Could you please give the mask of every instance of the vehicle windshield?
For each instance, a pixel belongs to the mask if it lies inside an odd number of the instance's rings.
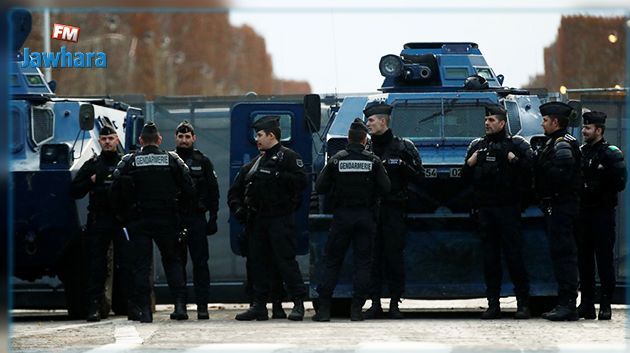
[[[443,107],[439,104],[432,105],[417,105],[395,106],[392,115],[391,128],[399,136],[410,139],[463,138],[475,138],[484,135],[484,122],[485,110],[483,106],[450,105],[445,104]]]

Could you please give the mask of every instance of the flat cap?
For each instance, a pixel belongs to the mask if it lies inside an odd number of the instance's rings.
[[[556,116],[569,117],[574,109],[570,105],[560,102],[548,102],[540,106],[540,111],[542,116],[548,116],[552,115]]]
[[[275,116],[269,115],[270,116],[265,116],[261,118],[252,124],[252,128],[257,132],[261,130],[263,130],[275,128],[279,128],[280,126],[280,121],[279,123],[280,118],[279,116]]]
[[[392,111],[393,107],[381,101],[376,101],[368,103],[363,111],[365,117],[368,117],[372,115],[379,114],[383,114],[390,115]]]
[[[583,116],[583,123],[584,125],[591,124],[605,124],[606,119],[607,117],[606,113],[595,111],[591,111],[589,112],[583,113],[582,118]]]

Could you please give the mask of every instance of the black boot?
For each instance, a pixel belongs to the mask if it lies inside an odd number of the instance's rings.
[[[353,298],[352,300],[350,316],[351,321],[363,321],[364,319],[362,311],[362,308],[366,300],[362,298]]]
[[[587,320],[594,320],[596,317],[596,313],[594,304],[592,302],[583,300],[579,306],[577,308],[578,316],[579,318],[583,318]]]
[[[570,299],[566,301],[560,300],[560,304],[555,307],[552,311],[542,314],[542,318],[552,321],[575,321],[579,320],[579,316],[575,306],[575,299]]]
[[[305,311],[303,301],[302,299],[295,299],[294,302],[294,306],[289,315],[288,314],[288,319],[292,321],[302,321],[304,316]]]
[[[372,298],[372,303],[370,308],[364,313],[363,314],[364,319],[376,319],[384,317],[384,313],[380,302],[380,298],[376,298]]]
[[[145,305],[143,305],[140,309],[139,318],[138,322],[139,321],[142,323],[150,323],[153,321],[152,314],[151,306],[148,304]]]
[[[321,298],[320,296],[319,301],[319,305],[318,309],[316,313],[312,318],[313,321],[324,322],[330,321],[331,313],[330,315],[331,305],[331,299],[329,298]]]
[[[200,320],[207,320],[209,319],[208,304],[206,303],[198,303],[197,306],[197,319]]]
[[[140,321],[141,316],[142,312],[139,306],[129,301],[128,303],[127,310],[127,319],[129,320],[136,321]]]
[[[528,319],[532,316],[531,315],[529,307],[529,298],[528,296],[525,296],[521,297],[517,297],[517,310],[514,315],[514,319]]]
[[[501,318],[501,312],[499,298],[488,298],[488,309],[483,313],[482,314],[480,318],[484,320],[499,319]]]
[[[390,319],[403,319],[404,315],[401,313],[399,308],[400,296],[391,296],[388,315]]]
[[[175,308],[174,307],[174,312],[170,314],[170,319],[173,320],[187,320],[188,318],[187,310],[186,305],[186,301],[182,299],[176,299]]]
[[[287,316],[282,306],[282,301],[274,301],[272,305],[272,319],[285,319],[288,317]]]
[[[263,321],[268,320],[268,312],[265,303],[261,302],[254,302],[253,306],[252,306],[246,311],[235,316],[235,319],[239,321],[253,321],[251,320]]]
[[[89,322],[97,322],[101,320],[100,311],[100,307],[98,299],[97,301],[93,301],[88,304],[87,316],[86,320]]]
[[[600,302],[600,307],[598,315],[598,320],[611,320],[612,313],[611,308],[611,301],[610,296],[604,295],[602,295]]]

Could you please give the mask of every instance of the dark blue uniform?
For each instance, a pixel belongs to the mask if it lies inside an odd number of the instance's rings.
[[[374,247],[374,254],[372,268],[372,288],[371,295],[373,302],[379,302],[382,295],[383,279],[387,280],[390,295],[392,302],[397,304],[405,290],[405,275],[404,252],[406,232],[405,219],[408,194],[408,184],[413,183],[419,183],[424,175],[421,158],[415,146],[411,141],[394,136],[390,128],[381,135],[372,135],[371,146],[375,155],[379,157],[384,165],[391,182],[391,191],[383,197],[382,204],[379,211],[377,230]]]
[[[286,286],[287,291],[292,300],[303,300],[308,294],[296,258],[296,243],[293,214],[299,205],[301,193],[306,186],[306,178],[301,157],[296,152],[278,143],[271,148],[258,156],[242,167],[228,193],[228,204],[238,218],[247,222],[246,226],[248,234],[247,241],[249,267],[254,284],[255,301],[261,304],[268,302],[273,281],[274,265]]]
[[[520,310],[527,310],[529,294],[529,281],[523,258],[522,250],[523,246],[520,217],[521,209],[532,182],[532,148],[521,136],[509,136],[503,131],[474,140],[470,145],[466,157],[466,161],[477,151],[477,163],[471,167],[465,162],[462,171],[462,177],[473,184],[475,205],[473,211],[477,217],[483,246],[484,264],[484,274],[489,310],[495,310],[496,315],[481,318],[494,318],[500,313],[499,302],[502,280],[501,252],[503,251]],[[511,161],[507,157],[510,151],[517,157]]]
[[[548,140],[541,150],[536,154],[534,171],[536,191],[541,203],[541,208],[545,215],[546,229],[554,272],[558,285],[558,304],[574,312],[577,293],[578,280],[577,259],[577,247],[574,233],[579,207],[579,191],[581,187],[580,166],[581,155],[577,141],[563,128],[550,135]]]
[[[130,246],[125,239],[122,229],[122,225],[117,218],[110,201],[108,193],[113,179],[113,173],[120,159],[120,155],[116,152],[103,151],[100,155],[96,156],[89,160],[80,168],[72,182],[70,190],[73,197],[79,199],[89,193],[89,197],[86,244],[88,259],[88,267],[89,273],[86,291],[88,299],[88,314],[93,315],[97,313],[104,294],[104,285],[107,274],[107,254],[110,244],[114,243],[114,285],[123,293],[122,297],[126,298],[125,289],[129,287],[130,282],[129,251]],[[95,182],[91,180],[92,175],[96,175]],[[98,317],[92,317],[91,320],[98,320]]]
[[[182,225],[179,216],[178,201],[185,203],[193,197],[194,189],[188,167],[174,152],[166,152],[154,145],[143,146],[140,151],[125,155],[120,162],[114,174],[111,196],[118,204],[125,205],[123,215],[127,223],[127,229],[133,245],[134,263],[133,275],[134,283],[132,301],[141,310],[141,322],[152,322],[150,306],[152,249],[153,240],[159,248],[169,288],[177,306],[186,304],[186,285],[184,275],[183,261],[181,258],[182,246],[177,237]]]
[[[376,216],[378,199],[390,191],[391,184],[386,172],[379,158],[371,152],[364,150],[364,145],[351,143],[343,150],[331,157],[317,181],[316,188],[318,193],[331,193],[333,209],[333,221],[325,249],[323,278],[317,289],[320,299],[330,300],[337,281],[345,255],[351,243],[353,247],[353,258],[354,262],[353,273],[353,307],[358,307],[359,314],[363,304],[371,292],[370,283],[370,276],[373,246],[376,228]]]
[[[578,230],[578,250],[581,296],[581,306],[593,306],[595,294],[595,259],[597,266],[601,287],[601,305],[609,307],[615,286],[614,256],[613,252],[616,236],[615,227],[616,219],[617,193],[625,189],[627,173],[623,155],[620,149],[602,139],[594,144],[586,144],[581,147],[582,157],[581,167],[583,178],[583,183],[581,191],[580,226]]]
[[[188,231],[187,245],[193,265],[193,278],[195,294],[195,301],[199,310],[207,309],[209,295],[210,275],[208,266],[209,254],[207,235],[211,235],[217,233],[217,219],[219,192],[217,178],[212,162],[198,150],[190,148],[178,148],[176,151],[178,155],[186,164],[190,171],[190,175],[194,183],[196,192],[192,198],[186,202],[181,203],[182,224]],[[183,248],[184,269],[187,261],[186,248]],[[209,212],[209,220],[206,219],[206,212]]]

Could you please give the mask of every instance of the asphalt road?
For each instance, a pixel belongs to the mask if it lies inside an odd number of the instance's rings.
[[[500,320],[484,321],[477,319],[485,304],[484,300],[430,301],[406,300],[401,306],[407,317],[403,320],[375,320],[351,323],[348,319],[334,319],[328,323],[316,323],[309,319],[315,312],[309,307],[304,322],[291,322],[287,320],[272,320],[260,322],[241,322],[234,320],[234,315],[244,309],[244,305],[230,305],[216,304],[211,307],[209,321],[196,321],[195,305],[189,305],[190,320],[178,322],[168,319],[173,306],[158,306],[153,323],[145,324],[127,321],[125,317],[112,317],[97,323],[67,320],[64,311],[12,311],[13,321],[10,331],[12,352],[85,352],[94,353],[117,352],[361,352],[579,352],[623,352],[628,335],[626,328],[627,306],[615,305],[611,321],[585,320],[555,323],[538,318],[521,321],[510,318],[515,309],[515,298],[503,298],[504,317]],[[291,304],[286,302],[285,307],[288,314]]]

